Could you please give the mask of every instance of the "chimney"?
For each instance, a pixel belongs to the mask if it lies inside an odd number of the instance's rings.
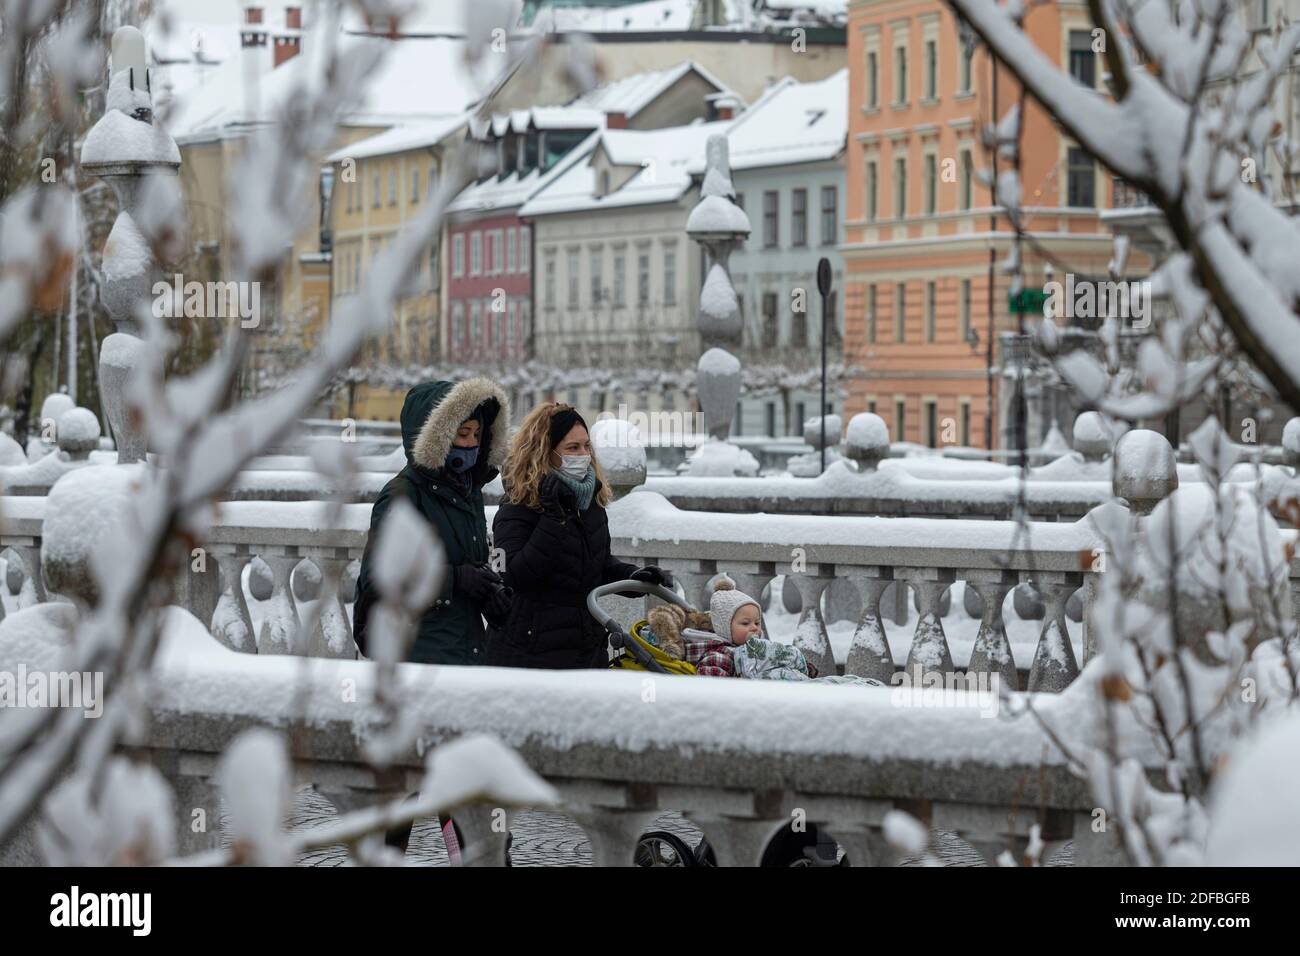
[[[609,129],[624,129],[628,128],[628,118],[625,112],[610,112],[606,114],[606,127]]]
[[[300,53],[301,43],[301,38],[297,35],[280,35],[275,37],[272,68],[277,68]]]
[[[730,91],[720,91],[720,92],[708,95],[705,99],[709,106],[709,119],[718,121],[734,119],[741,111],[742,103],[738,97]]]
[[[285,24],[283,29],[273,36],[272,69],[276,68],[301,53],[301,19],[302,7],[297,5],[285,6]]]
[[[263,18],[263,7],[255,5],[251,5],[244,8],[244,22],[240,29],[241,48],[250,48],[265,47],[267,42],[267,33]]]

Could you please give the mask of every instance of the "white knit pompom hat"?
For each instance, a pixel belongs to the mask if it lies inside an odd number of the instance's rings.
[[[713,584],[713,592],[710,599],[710,617],[714,634],[726,640],[730,640],[732,619],[741,607],[751,604],[761,609],[759,601],[736,589],[735,583],[730,577],[723,575]]]

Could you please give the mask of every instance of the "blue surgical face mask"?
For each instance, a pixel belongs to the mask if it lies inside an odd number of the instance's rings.
[[[478,446],[470,447],[462,447],[453,445],[447,455],[445,462],[446,466],[457,473],[465,472],[475,465],[479,450]]]

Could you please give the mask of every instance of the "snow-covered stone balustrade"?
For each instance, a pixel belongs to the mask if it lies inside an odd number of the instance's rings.
[[[693,605],[707,607],[706,583],[719,571],[731,575],[741,589],[758,597],[770,583],[798,591],[799,619],[786,618],[787,633],[825,675],[838,671],[890,681],[899,672],[997,674],[1006,687],[1057,691],[1068,685],[1094,651],[1087,613],[1097,572],[1103,573],[1106,558],[1088,522],[1052,523],[781,515],[736,515],[682,511],[653,492],[637,491],[610,505],[614,553],[636,563],[655,563],[673,570]],[[226,647],[244,652],[352,658],[356,656],[345,599],[332,584],[363,551],[369,529],[369,504],[333,506],[320,502],[223,502],[205,539],[187,556],[175,602],[190,609]],[[11,548],[34,570],[18,606],[47,600],[40,568],[45,497],[0,497],[0,549]],[[1002,619],[1008,591],[1031,580],[1042,602],[1033,611]],[[881,609],[890,587],[899,602],[912,591],[918,613],[912,634],[899,626],[908,617]],[[965,587],[948,627],[970,625],[954,649],[945,630],[945,592],[960,581]],[[1067,600],[1078,591],[1081,601],[1072,635],[1066,612]],[[834,654],[826,622],[846,618],[852,623],[836,626],[839,654]],[[840,611],[846,594],[857,597],[847,614],[832,615],[831,587]],[[1300,560],[1291,569],[1291,591],[1300,604]],[[783,589],[772,586],[768,615],[778,612]],[[256,583],[249,564],[257,557],[266,564]],[[312,564],[319,571],[308,590],[302,580]],[[634,601],[617,616],[644,613]],[[1014,655],[1008,629],[1017,634]]]
[[[654,563],[673,570],[694,605],[706,606],[706,582],[718,572],[728,573],[744,592],[757,596],[781,574],[798,589],[802,608],[795,642],[824,675],[836,670],[822,608],[822,595],[835,581],[846,580],[857,590],[862,605],[844,671],[889,682],[900,664],[910,673],[956,672],[942,622],[944,594],[954,582],[961,581],[979,597],[981,620],[966,672],[995,674],[1012,689],[1021,685],[1001,615],[1005,597],[1019,583],[1031,580],[1046,604],[1040,635],[1028,671],[1028,690],[1060,690],[1075,678],[1080,666],[1066,622],[1065,602],[1083,587],[1082,655],[1085,661],[1094,652],[1086,623],[1094,570],[1105,567],[1100,542],[1087,522],[1047,523],[795,515],[736,515],[682,511],[657,494],[637,491],[612,505],[610,526],[616,553],[636,563]],[[895,582],[915,590],[919,614],[907,660],[895,661],[886,638],[880,599]]]
[[[1036,521],[1074,521],[1112,497],[1111,480],[1038,480],[1022,483],[1015,477],[944,479],[915,475],[901,467],[902,460],[893,460],[871,473],[856,473],[840,462],[818,477],[709,478],[649,476],[642,488],[661,494],[683,509],[748,514],[758,513],[953,518],[1011,519],[1023,496],[1027,516]]]
[[[1075,840],[1075,865],[1104,860],[1107,838],[1090,833],[1093,799],[1084,780],[1072,775],[1033,718],[998,716],[995,696],[970,693],[939,707],[913,690],[699,679],[630,673],[552,672],[403,665],[396,676],[419,740],[398,750],[386,769],[376,770],[365,758],[373,738],[375,666],[363,661],[303,661],[232,653],[207,637],[198,623],[173,614],[166,627],[149,702],[152,719],[133,753],[157,766],[175,791],[179,849],[187,854],[221,845],[221,808],[216,782],[220,755],[240,732],[254,726],[284,729],[299,785],[311,785],[343,812],[417,792],[425,772],[421,755],[437,743],[468,733],[490,733],[516,749],[530,767],[558,789],[563,811],[586,830],[596,865],[628,865],[637,839],[663,811],[677,810],[701,828],[721,865],[753,865],[772,834],[795,817],[822,826],[844,847],[853,865],[890,865],[898,859],[883,835],[886,814],[901,808],[934,828],[954,831],[991,861],[1008,848],[1018,861],[1036,825],[1046,858],[1067,840]],[[500,865],[505,833],[493,828],[493,807],[481,806],[454,811],[482,865]],[[1084,704],[1081,691],[1037,697],[1038,712],[1055,726],[1076,727]],[[0,667],[51,659],[34,636],[0,645]],[[20,837],[17,850],[0,848],[0,859],[18,863],[33,845]],[[199,808],[213,825],[198,833],[191,824]]]

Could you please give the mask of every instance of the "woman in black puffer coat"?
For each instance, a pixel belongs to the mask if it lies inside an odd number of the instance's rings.
[[[640,568],[612,556],[606,510],[610,497],[592,453],[587,425],[575,408],[559,403],[544,403],[529,413],[516,433],[503,477],[506,497],[498,508],[493,527],[494,546],[505,554],[505,584],[514,590],[508,621],[489,635],[488,663],[499,666],[564,669],[602,667],[608,664],[607,635],[586,609],[586,595],[598,585],[629,578],[669,585],[672,578],[656,566]]]

